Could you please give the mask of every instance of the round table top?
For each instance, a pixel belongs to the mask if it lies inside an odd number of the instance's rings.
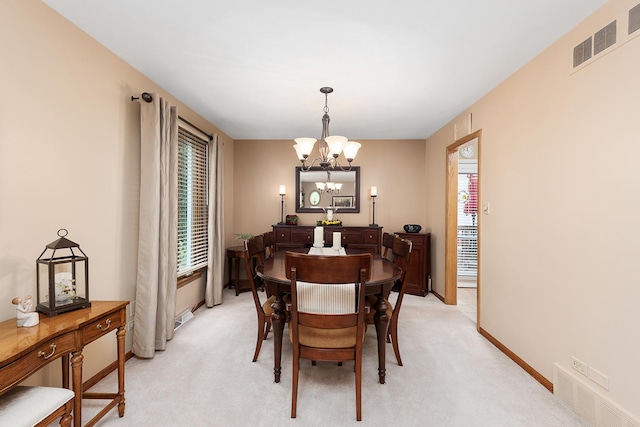
[[[391,283],[400,278],[401,273],[401,269],[390,261],[378,255],[373,255],[371,273],[371,277],[366,285],[378,285]],[[285,264],[285,251],[278,251],[273,256],[268,258],[262,264],[257,267],[257,274],[266,280],[283,284],[289,284],[290,280],[286,277]]]

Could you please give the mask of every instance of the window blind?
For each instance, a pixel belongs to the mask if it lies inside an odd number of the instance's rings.
[[[178,132],[178,234],[177,238],[178,268],[178,276],[183,276],[208,264],[208,172],[207,162],[208,156],[207,149],[208,145],[206,141],[180,126]]]
[[[457,251],[458,259],[457,272],[458,276],[462,276],[473,277],[477,276],[477,241],[478,189],[478,177],[477,173],[470,173],[459,173],[458,178],[458,244]],[[460,169],[464,170],[466,167],[459,165]],[[477,166],[473,165],[475,170],[477,170]]]

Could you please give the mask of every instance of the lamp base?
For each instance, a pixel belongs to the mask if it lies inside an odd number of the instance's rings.
[[[378,227],[379,225],[374,223],[373,224],[369,224],[370,227]]]
[[[287,225],[286,222],[278,222],[277,225]]]

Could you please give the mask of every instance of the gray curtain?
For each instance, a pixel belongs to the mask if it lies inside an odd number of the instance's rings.
[[[208,246],[208,257],[207,280],[205,290],[205,302],[207,307],[211,307],[222,303],[223,280],[224,270],[223,225],[223,213],[222,204],[224,197],[223,179],[224,173],[224,154],[223,145],[219,142],[217,134],[209,143],[209,205],[208,228],[209,235]]]
[[[138,262],[136,292],[135,325],[133,335],[133,352],[137,357],[152,358],[157,350],[165,350],[167,341],[173,337],[174,327],[177,272],[177,212],[178,208],[177,185],[178,117],[177,108],[172,106],[157,94],[152,94],[153,99],[151,103],[141,101],[141,163]]]

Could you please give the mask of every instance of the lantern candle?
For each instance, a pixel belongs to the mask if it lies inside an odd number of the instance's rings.
[[[377,188],[376,186],[372,186],[370,191],[371,193],[371,197],[377,197]]]

